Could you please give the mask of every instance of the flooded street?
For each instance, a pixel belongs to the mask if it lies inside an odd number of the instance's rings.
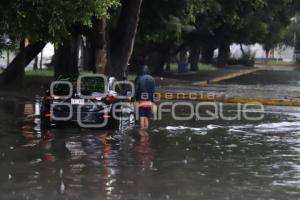
[[[133,129],[119,132],[115,131],[87,130],[76,127],[59,127],[48,130],[42,130],[39,125],[38,110],[39,104],[30,102],[0,101],[0,192],[0,199],[41,199],[45,200],[62,199],[138,199],[204,199],[208,200],[217,199],[300,199],[300,109],[292,107],[266,107],[263,120],[254,122],[244,121],[224,121],[220,120],[206,121],[193,120],[180,122],[172,120],[170,114],[165,114],[162,121],[153,122],[148,138],[141,139],[138,135],[138,129]],[[236,105],[224,105],[224,112],[228,114],[236,112]]]

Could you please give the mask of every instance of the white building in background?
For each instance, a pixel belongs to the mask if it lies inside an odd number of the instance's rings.
[[[48,43],[43,50],[43,68],[45,68],[45,64],[49,64],[51,61],[52,57],[54,54],[54,46],[50,43]],[[0,68],[6,68],[7,62],[7,54],[4,50],[0,58]],[[27,70],[29,70],[33,68],[34,61],[32,61],[26,69]],[[39,65],[41,56],[41,52],[38,56],[38,67]],[[16,56],[11,54],[10,56],[10,60],[11,62],[14,58]]]
[[[279,46],[278,47],[271,51],[269,57],[270,58],[278,60],[281,60],[286,62],[290,62],[294,61],[294,47],[290,47],[284,46],[283,47]],[[266,58],[266,54],[261,44],[256,44],[254,45],[243,46],[243,47],[245,51],[249,51],[254,54],[256,59],[264,59]],[[234,44],[230,46],[231,52],[231,56],[234,58],[240,58],[242,55],[241,49],[239,44]]]

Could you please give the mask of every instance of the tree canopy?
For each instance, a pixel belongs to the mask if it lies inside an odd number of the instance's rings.
[[[300,36],[297,26],[289,26],[290,23],[295,24],[296,14],[300,7],[299,0],[232,0],[228,1],[220,0],[75,0],[3,0],[0,4],[0,48],[7,48],[12,43],[27,38],[32,42],[39,42],[39,41],[56,43],[65,53],[72,52],[75,60],[78,54],[78,36],[84,34],[90,44],[89,48],[85,48],[91,58],[98,67],[101,73],[108,72],[120,77],[124,74],[129,58],[134,64],[137,59],[149,65],[156,73],[160,73],[166,63],[170,63],[179,52],[183,56],[188,50],[191,55],[190,62],[194,63],[192,68],[197,71],[197,64],[201,53],[202,61],[210,63],[215,49],[219,50],[218,66],[226,66],[230,51],[229,47],[232,43],[247,44],[261,43],[267,52],[279,43],[291,44],[294,39],[294,34],[289,33],[292,31]],[[78,62],[69,62],[76,67]],[[66,57],[62,53],[61,58]]]
[[[91,26],[92,22],[91,21],[93,16],[100,17],[109,17],[109,8],[115,7],[119,5],[119,0],[63,0],[65,1],[57,0],[31,0],[27,1],[21,0],[5,0],[0,3],[1,22],[0,20],[0,34],[6,34],[13,38],[19,38],[26,37],[33,41],[44,40],[44,41],[59,42],[68,35],[72,26],[78,24]]]

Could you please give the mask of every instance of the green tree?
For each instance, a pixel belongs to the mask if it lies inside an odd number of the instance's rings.
[[[268,5],[264,11],[262,15],[263,16],[263,20],[267,25],[267,33],[262,37],[260,43],[262,43],[266,52],[266,55],[268,59],[269,51],[275,47],[283,40],[285,27],[286,28],[291,22],[291,18],[295,15],[295,5],[296,1],[291,0],[279,1],[273,1],[269,0]]]
[[[196,24],[195,23],[196,30],[191,36],[190,40],[192,44],[199,43],[203,47],[201,52],[210,51],[216,48],[219,48],[219,56],[217,64],[220,68],[226,66],[230,51],[229,48],[230,44],[234,43],[252,44],[257,42],[273,45],[277,43],[281,31],[288,23],[293,14],[294,1],[292,0],[279,1],[279,0],[274,1],[268,0],[235,0],[231,1],[213,0],[204,1],[205,7],[197,13]],[[211,57],[212,53],[208,53]]]
[[[109,44],[109,60],[107,66],[108,74],[115,77],[120,80],[126,76],[125,72],[128,66],[133,50],[135,42],[136,35],[140,19],[140,13],[143,0],[121,0],[122,5],[121,10],[116,23],[111,33]]]
[[[295,48],[295,53],[298,54],[300,49],[300,17],[298,13],[291,21],[291,24],[284,29],[282,33],[282,38],[281,45],[285,45],[290,46]],[[299,58],[297,55],[296,60],[296,62],[299,63]]]
[[[194,0],[177,1],[173,0],[145,0],[142,6],[141,13],[141,19],[138,31],[136,44],[134,51],[134,57],[131,64],[138,66],[142,64],[147,64],[150,66],[152,73],[160,74],[165,64],[170,62],[171,55],[175,52],[185,34],[191,30],[194,17],[193,13],[196,5]]]
[[[6,82],[6,83],[15,81],[16,74],[21,73],[31,60],[35,58],[38,53],[42,50],[46,42],[52,42],[56,44],[60,44],[69,38],[73,31],[81,31],[77,28],[83,26],[91,27],[92,23],[92,17],[100,18],[109,16],[108,10],[112,7],[118,6],[119,2],[118,0],[78,0],[75,2],[71,0],[59,1],[61,0],[33,0],[29,1],[17,0],[3,0],[0,5],[1,20],[0,23],[1,29],[0,35],[6,34],[13,38],[17,38],[21,41],[25,38],[29,38],[30,45],[26,47],[20,46],[20,52],[4,72],[0,75],[0,80]]]

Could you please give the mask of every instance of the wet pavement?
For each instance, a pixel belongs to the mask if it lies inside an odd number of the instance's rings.
[[[137,129],[122,131],[87,130],[76,127],[59,127],[48,130],[40,129],[38,114],[38,103],[17,101],[0,101],[0,199],[41,199],[45,200],[62,199],[170,199],[204,199],[208,200],[223,199],[300,199],[300,108],[266,107],[264,113],[264,119],[259,121],[237,120],[225,120],[201,121],[197,119],[186,121],[176,121],[171,119],[170,114],[165,114],[162,121],[153,122],[149,134],[149,138],[139,138]],[[226,116],[234,115],[238,110],[237,105],[224,105],[223,109]],[[189,112],[185,109],[178,111],[179,115],[184,115]]]
[[[257,72],[232,79],[220,82],[216,84],[209,84],[206,86],[192,86],[192,82],[188,85],[176,84],[161,86],[157,89],[162,92],[183,93],[194,93],[213,96],[239,97],[248,98],[263,98],[268,99],[289,100],[293,100],[300,101],[300,67],[282,67],[278,66],[276,67],[270,67],[266,70]]]
[[[262,86],[271,85],[280,85],[299,86],[300,84],[300,68],[298,67],[276,67],[271,68],[267,68],[269,69],[264,71],[259,71],[254,73],[228,80],[221,82],[222,83],[227,84],[231,84],[252,85],[264,85]]]
[[[222,77],[227,76],[232,74],[236,74],[241,72],[256,69],[261,69],[259,68],[248,67],[242,66],[228,66],[228,67],[224,69],[208,70],[202,70],[198,72],[190,72],[181,74],[177,73],[166,73],[162,74],[162,77],[158,76],[157,78],[156,76],[156,81],[157,85],[164,86],[174,85],[187,86],[194,84],[192,83],[207,81],[216,79]]]

